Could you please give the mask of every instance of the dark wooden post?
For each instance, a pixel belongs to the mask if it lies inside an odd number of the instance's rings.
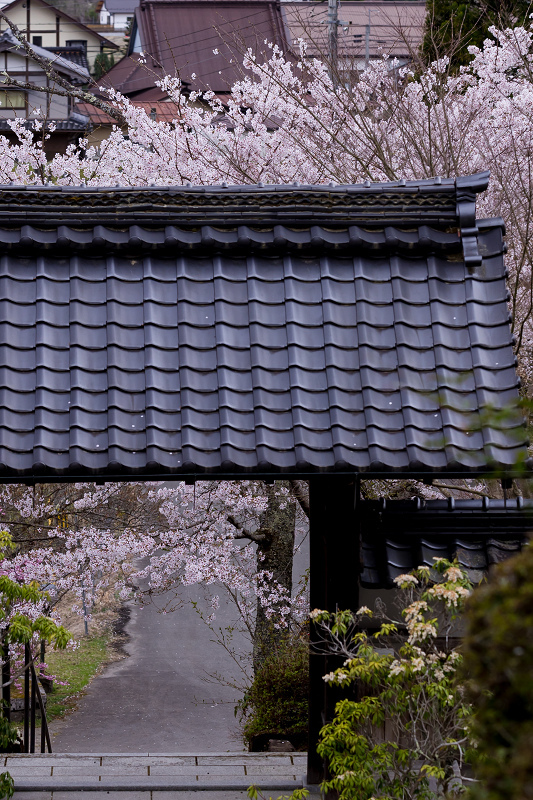
[[[3,710],[4,717],[9,723],[11,720],[11,678],[10,655],[8,636],[8,630],[6,629],[4,633],[4,639],[2,647],[2,658],[3,662],[2,669],[2,682],[3,686],[2,690]]]
[[[310,607],[332,611],[358,607],[359,545],[359,531],[356,525],[355,506],[356,478],[343,476],[318,476],[310,480]],[[331,714],[331,694],[322,678],[329,671],[337,667],[327,655],[313,653],[313,643],[317,639],[316,632],[311,624],[310,686],[309,715],[309,737],[307,783],[319,784],[325,778],[324,765],[316,750],[320,729]]]
[[[29,671],[28,679],[31,677],[31,686],[30,719],[30,753],[35,753],[35,743],[36,721],[37,690],[37,685],[36,674],[32,664]]]
[[[30,673],[31,653],[29,644],[25,644],[24,649],[24,661],[25,665],[24,676],[24,752],[29,753],[30,751]]]

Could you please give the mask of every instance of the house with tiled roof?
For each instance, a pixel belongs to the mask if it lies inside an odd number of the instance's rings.
[[[422,44],[426,14],[426,4],[421,0],[343,0],[338,9],[338,20],[336,28],[336,42],[339,61],[354,70],[361,70],[371,61],[385,57],[398,62],[398,66],[402,66],[413,59]],[[328,6],[313,0],[281,0],[281,12],[293,42],[301,38],[308,45],[307,58],[328,58],[330,26],[328,22]]]
[[[83,135],[87,124],[86,118],[77,111],[71,98],[54,94],[54,82],[50,79],[41,65],[27,54],[9,29],[0,35],[0,69],[21,82],[49,88],[49,92],[43,92],[32,89],[6,85],[0,91],[0,133],[13,141],[16,138],[9,123],[10,120],[21,119],[27,125],[32,125],[35,120],[41,121],[45,127],[52,125],[53,129],[48,140],[43,143],[46,152],[50,154],[64,151],[69,143],[73,142]],[[42,58],[52,61],[54,70],[77,87],[89,83],[90,76],[86,68],[39,46],[33,45],[35,53]]]
[[[9,4],[4,6],[2,10],[18,27],[32,45],[57,51],[60,56],[66,59],[72,56],[75,63],[80,63],[79,51],[83,51],[84,57],[83,66],[88,67],[89,73],[93,71],[96,56],[101,52],[112,53],[119,49],[118,45],[69,15],[65,12],[42,0],[13,0]],[[0,20],[0,32],[9,28],[4,20]]]
[[[129,29],[134,16],[135,10],[139,3],[139,0],[102,0],[99,10],[99,20],[102,25],[108,25],[112,26],[114,31],[119,31],[124,32]]]

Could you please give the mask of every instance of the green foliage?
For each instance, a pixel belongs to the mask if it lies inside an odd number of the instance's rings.
[[[310,616],[323,628],[325,640],[333,643],[336,651],[347,655],[344,666],[324,677],[327,683],[351,690],[352,695],[337,703],[333,721],[322,729],[318,752],[326,760],[331,776],[322,786],[323,791],[336,791],[341,800],[369,800],[373,798],[392,800],[429,800],[439,797],[454,797],[464,791],[455,771],[463,763],[466,740],[466,726],[470,711],[455,680],[461,655],[447,643],[455,621],[471,589],[466,573],[444,559],[436,559],[433,570],[423,567],[397,579],[403,598],[402,621],[386,620],[373,634],[362,629],[362,618],[373,615],[365,607],[355,614],[343,611],[336,614],[315,610]]]
[[[0,798],[11,798],[14,793],[14,781],[10,773],[6,771],[0,774]]]
[[[17,742],[17,728],[8,722],[4,716],[0,716],[0,751],[6,752],[11,750],[13,745]],[[1,793],[0,797],[2,797]]]
[[[29,616],[26,612],[16,612],[16,603],[21,602],[37,605],[49,599],[47,594],[39,590],[37,583],[22,584],[13,580],[6,575],[0,575],[0,621],[3,622],[9,618],[9,624],[2,636],[2,644],[28,644],[36,633],[40,640],[44,640],[56,648],[65,648],[71,637],[67,630],[62,626],[57,624],[51,617],[40,614],[34,617]],[[10,535],[3,530],[0,534],[0,561],[4,560],[5,556],[12,548],[12,541]]]
[[[472,45],[481,48],[485,39],[490,38],[489,28],[493,26],[504,28],[527,23],[532,6],[528,0],[473,0],[469,3],[464,0],[427,0],[426,30],[423,45],[423,52],[427,59],[431,61],[446,55],[450,56],[452,65],[456,67],[467,64],[471,58],[467,48]]]
[[[50,599],[34,583],[27,585],[18,583],[5,575],[0,575],[0,620],[4,625],[1,640],[2,647],[8,645],[24,645],[32,642],[34,635],[57,648],[64,648],[71,637],[64,627],[59,625],[50,617],[40,614],[31,615],[23,611],[16,611],[17,603],[34,604],[38,607],[44,601]],[[9,751],[17,740],[17,727],[6,720],[2,710],[0,721],[0,751]],[[0,774],[0,797],[10,798],[14,791],[12,778],[8,772]],[[0,562],[13,547],[10,535],[4,531],[0,533]]]
[[[105,634],[97,636],[83,637],[76,649],[57,651],[46,655],[48,669],[55,677],[53,690],[47,699],[47,719],[51,721],[62,716],[71,709],[75,708],[79,700],[79,695],[86,687],[108,658],[109,634]]]
[[[289,799],[287,796],[280,796],[277,800],[299,800],[306,800],[309,795],[309,790],[303,788],[299,789],[295,789]],[[247,791],[248,800],[266,800],[266,798],[262,791],[255,785],[251,785]]]
[[[468,695],[476,710],[472,725],[472,732],[477,743],[475,769],[481,784],[472,791],[472,796],[486,800],[527,800],[533,796],[533,549],[531,545],[517,556],[499,565],[494,571],[488,583],[476,591],[467,605],[467,630],[464,642],[464,672],[468,679],[467,686]]]
[[[94,79],[97,81],[108,72],[114,65],[114,58],[113,54],[110,55],[104,52],[101,52],[96,55],[93,70]]]
[[[243,729],[244,740],[249,744],[255,737],[270,734],[290,739],[297,746],[307,742],[308,715],[309,672],[308,659],[309,652],[307,642],[296,636],[290,636],[280,643],[276,651],[269,656],[258,670],[250,687],[240,704],[241,714],[246,719]]]

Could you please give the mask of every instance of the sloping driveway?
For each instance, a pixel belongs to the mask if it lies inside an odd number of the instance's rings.
[[[221,646],[211,641],[209,631],[189,604],[170,613],[159,614],[154,604],[141,607],[131,603],[131,617],[125,629],[130,638],[126,648],[131,657],[111,665],[101,676],[94,679],[76,711],[58,725],[52,744],[53,752],[76,753],[217,752],[240,751],[243,747],[234,713],[237,692],[230,688],[205,681],[206,673],[216,672],[231,675],[236,673],[234,665]],[[233,608],[222,603],[216,623],[223,626],[236,622]],[[191,587],[189,597],[201,602],[197,587]],[[245,651],[247,643],[241,638],[240,645]]]

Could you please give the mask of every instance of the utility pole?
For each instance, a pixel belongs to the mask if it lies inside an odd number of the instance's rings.
[[[365,27],[365,69],[368,69],[369,65],[370,55],[370,30],[371,24],[370,11],[370,7],[368,10],[368,23]]]
[[[338,27],[339,23],[338,16],[338,0],[328,0],[328,17],[327,21],[328,29],[328,51],[330,66],[330,73],[333,83],[336,84],[338,76]]]

